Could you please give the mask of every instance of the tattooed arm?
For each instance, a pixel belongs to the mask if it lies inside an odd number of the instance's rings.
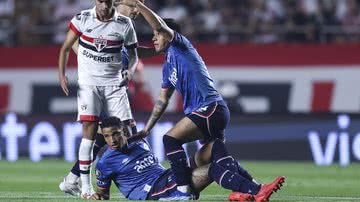
[[[169,100],[172,95],[174,91],[174,88],[167,88],[169,89],[162,88],[160,92],[159,98],[157,100],[153,108],[151,115],[146,124],[144,129],[136,134],[128,138],[128,142],[132,142],[140,140],[146,137],[165,111],[166,108],[168,104]]]
[[[160,118],[164,112],[168,104],[170,98],[174,91],[174,89],[172,88],[167,88],[169,89],[162,88],[164,89],[161,89],[159,97],[156,102],[153,109],[150,117],[146,124],[145,128],[144,129],[145,134],[148,134]]]

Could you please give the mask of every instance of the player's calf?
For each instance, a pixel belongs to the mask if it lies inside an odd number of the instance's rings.
[[[186,154],[182,146],[181,142],[177,140],[177,139],[167,135],[164,135],[163,140],[167,157],[170,162],[170,164],[175,176],[178,190],[185,193],[191,192],[190,188],[191,176],[191,170],[187,162]]]

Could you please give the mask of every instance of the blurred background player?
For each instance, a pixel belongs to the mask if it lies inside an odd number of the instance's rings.
[[[144,88],[144,80],[142,75],[143,69],[143,63],[139,61],[134,74],[134,78],[129,82],[129,96],[133,95],[134,98],[130,100],[130,105],[138,109],[138,111],[149,109],[153,107],[151,96]],[[81,193],[81,188],[79,182],[80,172],[79,163],[79,159],[74,165],[71,170],[60,184],[59,186],[60,190],[68,194],[75,196],[79,196]],[[119,4],[115,0],[114,4],[117,11],[121,14],[131,18],[133,20],[138,16],[139,12],[136,7],[130,7],[125,5]],[[144,58],[151,57],[158,54],[154,48],[139,46],[137,49],[139,58]],[[105,141],[102,135],[96,135],[96,136],[92,153],[93,155],[93,161],[97,155],[101,148],[105,145]],[[131,134],[137,133],[135,120],[131,119],[132,120],[125,120],[124,122],[131,130]],[[129,64],[129,59],[125,48],[122,50],[123,62],[122,60],[123,69],[127,69]],[[73,50],[76,55],[78,54],[79,42],[77,40],[72,47]],[[135,97],[141,97],[143,99],[135,99]]]
[[[68,81],[65,75],[65,67],[69,52],[76,40],[79,40],[78,57],[78,81],[79,85],[78,94],[78,120],[83,124],[83,138],[80,145],[79,152],[79,161],[81,182],[82,186],[81,195],[84,199],[90,197],[92,193],[91,182],[89,174],[92,160],[92,150],[100,116],[116,116],[124,120],[128,120],[133,119],[131,112],[126,90],[122,85],[126,85],[134,72],[137,64],[138,59],[136,50],[137,44],[137,38],[131,20],[125,16],[119,15],[113,6],[112,0],[95,0],[95,8],[83,11],[75,16],[71,21],[69,25],[70,29],[62,46],[59,58],[59,77],[62,89],[67,96],[69,93],[67,86]],[[122,72],[122,57],[121,50],[124,45],[126,47],[129,57],[129,69]]]
[[[139,132],[139,136],[146,137],[164,112],[168,104],[169,100],[175,89],[182,95],[183,107],[186,116],[164,135],[163,140],[165,151],[175,176],[178,191],[191,198],[191,170],[188,164],[186,154],[181,144],[201,139],[206,143],[217,139],[224,140],[224,131],[229,120],[229,111],[225,103],[220,95],[214,87],[213,81],[210,77],[204,62],[190,42],[183,36],[179,32],[179,26],[172,21],[166,20],[170,27],[155,13],[141,2],[136,0],[123,0],[119,2],[129,6],[139,7],[137,8],[154,30],[154,35],[153,39],[155,48],[158,52],[165,52],[165,63],[163,66],[163,75],[162,88],[158,99],[143,131]],[[218,173],[216,181],[221,181],[224,177],[228,177],[230,184],[235,183],[230,180],[231,176],[226,175],[227,170],[215,167],[213,171]],[[249,174],[243,169],[241,169],[243,175]],[[214,151],[221,153],[221,149]]]
[[[152,152],[151,148],[146,142],[141,140],[137,142],[127,142],[130,135],[127,127],[116,117],[110,117],[103,120],[101,125],[102,133],[108,146],[104,154],[99,160],[96,166],[97,184],[97,192],[90,198],[99,200],[110,199],[110,188],[112,180],[120,191],[127,199],[134,200],[187,200],[192,199],[183,194],[176,189],[177,185],[175,181],[172,169],[164,169]],[[191,176],[191,184],[198,199],[200,192],[204,189],[214,180],[222,187],[235,191],[242,198],[233,199],[240,201],[251,201],[255,199],[257,202],[269,200],[272,190],[277,190],[282,183],[277,183],[276,179],[272,184],[260,185],[254,182],[246,176],[242,176],[239,172],[239,168],[237,163],[225,164],[219,163],[225,159],[234,159],[224,148],[223,142],[218,139],[204,146],[202,151],[197,153],[196,157],[202,159],[205,164],[192,170]],[[217,181],[217,176],[216,168],[227,170],[226,175],[231,176],[231,180],[237,182],[229,186],[229,183],[224,180]],[[218,155],[217,148],[223,151],[222,155]]]

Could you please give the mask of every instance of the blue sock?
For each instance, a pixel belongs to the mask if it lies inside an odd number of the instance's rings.
[[[176,179],[175,180],[178,186],[186,185],[190,185],[191,179],[191,170],[188,164],[185,151],[184,150],[180,141],[174,138],[167,135],[164,135],[163,140],[167,157],[170,162],[171,167]]]
[[[252,176],[235,160],[234,159],[228,152],[225,145],[221,140],[217,139],[214,142],[212,150],[212,161],[215,162],[228,170],[235,172],[236,172],[247,179],[251,181],[253,180]]]
[[[101,148],[106,144],[105,140],[102,134],[97,134],[95,138],[95,143],[93,149],[93,159],[94,161],[96,157]],[[73,166],[71,170],[72,173],[77,176],[80,177],[80,171],[79,164],[79,160],[77,160],[75,164]]]
[[[209,174],[210,178],[219,184],[223,188],[238,192],[253,194],[253,195],[257,194],[260,189],[260,186],[253,182],[240,175],[236,172],[231,171],[223,167],[215,162],[212,162],[209,169]]]

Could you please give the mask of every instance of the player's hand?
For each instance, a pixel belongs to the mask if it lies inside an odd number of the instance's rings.
[[[142,130],[137,133],[128,138],[128,142],[132,142],[140,140],[146,138],[150,133],[148,131]]]
[[[122,72],[121,72],[123,80],[121,82],[119,86],[121,87],[126,86],[127,86],[129,82],[132,78],[132,76],[129,70],[122,70]]]
[[[101,195],[97,193],[95,193],[91,195],[90,199],[95,200],[105,200],[105,198]]]
[[[66,96],[70,95],[69,94],[68,85],[68,80],[66,76],[64,75],[60,75],[60,76],[59,78],[61,87]]]

